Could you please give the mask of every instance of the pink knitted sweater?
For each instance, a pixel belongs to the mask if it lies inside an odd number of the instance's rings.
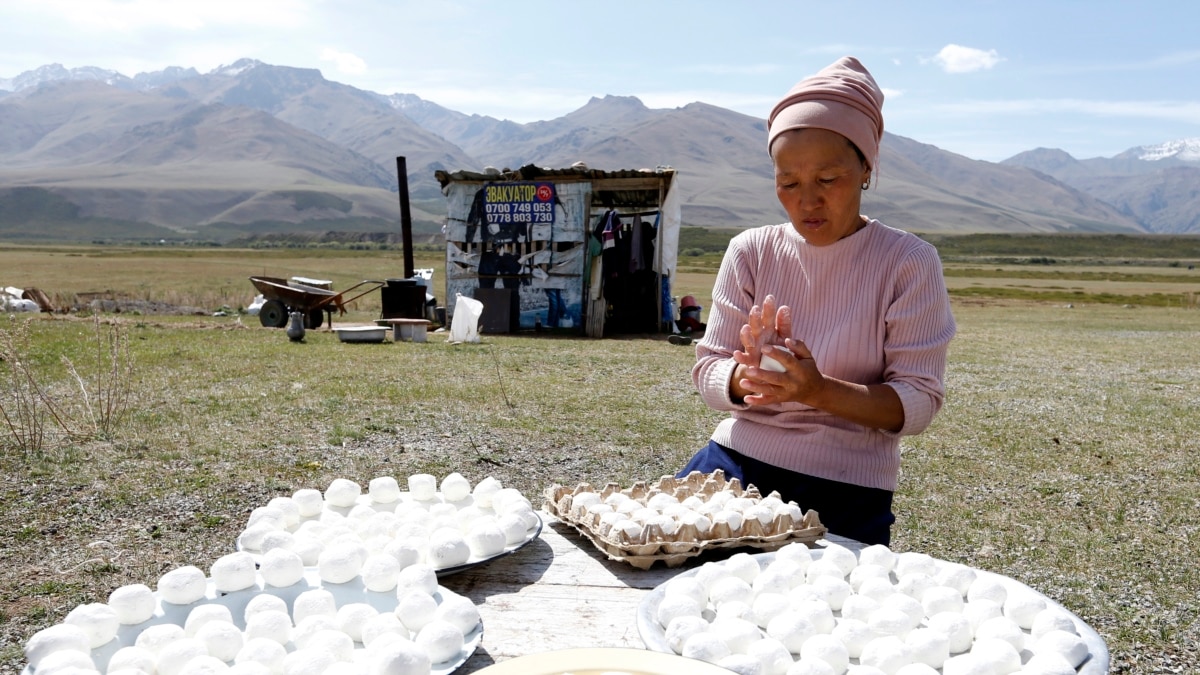
[[[697,346],[697,361],[691,374],[704,402],[715,410],[731,410],[731,416],[719,424],[711,437],[718,443],[764,462],[804,474],[870,487],[895,490],[900,466],[899,437],[923,432],[941,407],[948,344],[956,330],[936,248],[916,236],[871,220],[863,229],[829,246],[810,246],[790,223],[756,228],[741,233],[731,241],[716,280],[706,333]],[[792,307],[794,336],[807,344],[823,374],[859,384],[886,383],[895,389],[903,404],[905,423],[898,434],[868,428],[801,404],[749,406],[731,401],[728,385],[736,365],[730,354],[741,347],[739,332],[753,305],[762,303],[768,294],[774,294],[779,304]]]

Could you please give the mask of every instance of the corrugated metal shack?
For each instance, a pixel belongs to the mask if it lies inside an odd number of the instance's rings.
[[[592,337],[659,332],[674,318],[670,291],[676,268],[681,213],[674,169],[601,171],[578,164],[567,169],[548,169],[529,165],[517,170],[474,172],[434,172],[447,199],[446,244],[446,305],[451,317],[457,293],[484,302],[483,332],[505,332],[542,327],[564,331],[574,330]]]

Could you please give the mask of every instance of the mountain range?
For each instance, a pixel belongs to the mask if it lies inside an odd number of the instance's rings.
[[[765,148],[766,120],[700,102],[673,109],[650,109],[635,97],[605,95],[558,119],[523,124],[453,111],[411,94],[383,95],[327,80],[319,71],[241,60],[206,73],[178,67],[131,77],[98,68],[49,65],[0,82],[0,239],[118,240],[157,239],[224,242],[267,233],[399,231],[397,157],[404,157],[415,231],[437,233],[446,208],[433,172],[536,166],[562,168],[581,161],[594,169],[617,170],[670,166],[677,170],[684,226],[742,228],[785,220],[774,194],[772,172]],[[1131,149],[1115,157],[1078,160],[1061,150],[1035,149],[997,163],[974,160],[901,136],[885,132],[876,183],[864,197],[864,212],[899,227],[922,233],[1200,233],[1200,138]]]

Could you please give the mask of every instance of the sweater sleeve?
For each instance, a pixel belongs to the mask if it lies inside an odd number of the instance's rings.
[[[750,248],[746,246],[747,232],[732,239],[718,271],[712,295],[712,303],[704,336],[697,345],[697,360],[692,370],[693,381],[704,403],[716,411],[746,410],[749,405],[731,400],[729,382],[737,365],[732,358],[733,352],[741,348],[740,329],[749,319],[749,312],[753,305],[754,267],[751,263]]]
[[[944,395],[944,377],[948,345],[956,330],[939,258],[935,248],[922,242],[906,255],[897,267],[894,283],[894,295],[885,312],[885,362],[884,382],[893,388],[901,399],[905,416],[904,425],[896,435],[915,435],[926,429],[942,406]]]

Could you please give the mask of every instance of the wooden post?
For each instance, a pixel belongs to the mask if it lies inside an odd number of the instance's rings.
[[[415,273],[412,236],[412,223],[406,165],[406,158],[402,156],[396,157],[397,167],[399,200],[400,208],[403,251],[404,279],[411,279]]]

